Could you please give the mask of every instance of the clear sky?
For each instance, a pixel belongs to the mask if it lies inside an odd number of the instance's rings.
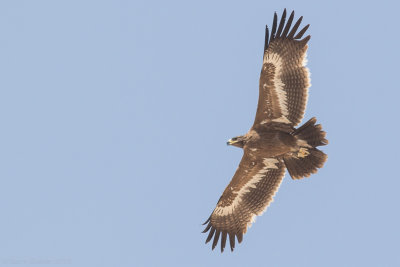
[[[400,59],[399,6],[393,1],[269,1],[65,1],[0,1],[0,218],[0,266],[31,266],[35,264],[50,266],[175,266],[400,266],[399,242],[400,236],[399,116],[400,112],[399,63]],[[311,23],[308,57],[312,85],[304,121],[315,115],[327,133],[330,144],[322,149],[329,155],[326,166],[310,178],[295,182],[286,176],[270,208],[253,225],[233,253],[212,251],[210,244],[205,245],[202,223],[207,219],[236,169],[242,154],[239,148],[225,146],[228,138],[246,133],[253,122],[258,96],[258,80],[261,67],[265,24],[271,25],[274,11],[281,13],[284,7],[304,16],[303,23]]]

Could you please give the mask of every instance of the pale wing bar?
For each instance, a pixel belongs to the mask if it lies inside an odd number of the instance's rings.
[[[230,246],[232,251],[235,249],[235,236],[240,244],[244,236],[243,235],[255,220],[255,217],[262,214],[272,201],[274,196],[280,185],[284,175],[285,167],[282,158],[269,158],[261,159],[255,163],[252,159],[246,152],[233,178],[225,190],[212,214],[204,224],[208,224],[203,233],[210,231],[206,241],[208,244],[213,238],[212,249],[216,247],[221,237],[221,252],[223,252],[229,235]],[[249,167],[253,164],[253,168]]]

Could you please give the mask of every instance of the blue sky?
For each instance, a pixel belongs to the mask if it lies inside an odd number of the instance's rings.
[[[59,1],[0,1],[0,123],[0,161],[0,266],[58,265],[82,266],[400,266],[399,246],[400,232],[399,194],[400,180],[397,170],[399,155],[399,63],[398,5],[393,1],[274,1]],[[311,23],[308,59],[312,82],[305,120],[315,116],[322,125],[330,142],[323,150],[329,155],[326,166],[310,178],[294,182],[287,175],[267,213],[257,219],[235,251],[222,254],[204,243],[206,236],[201,225],[208,217],[237,167],[242,153],[239,149],[226,146],[226,139],[245,133],[253,123],[258,95],[258,80],[261,67],[265,24],[271,25],[274,11],[281,13],[285,7],[304,17],[303,23]]]

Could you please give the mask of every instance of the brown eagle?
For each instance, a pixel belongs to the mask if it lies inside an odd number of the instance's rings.
[[[251,225],[257,215],[261,215],[271,202],[281,183],[286,169],[294,180],[307,177],[322,167],[327,158],[326,154],[315,147],[328,144],[321,126],[316,124],[316,119],[312,118],[299,128],[295,128],[301,121],[305,111],[310,83],[309,72],[306,66],[306,53],[310,36],[303,37],[309,25],[297,32],[302,20],[301,16],[291,28],[294,17],[294,10],[286,21],[286,8],[278,25],[277,15],[275,12],[271,32],[266,28],[263,62],[259,85],[259,95],[258,106],[254,123],[251,129],[245,135],[232,138],[227,144],[239,147],[245,151],[238,168],[231,181],[224,191],[210,217],[204,224],[208,224],[203,233],[210,231],[206,240],[207,244],[213,237],[212,250],[221,238],[221,253],[224,249],[228,236],[232,252],[235,246],[235,236],[240,244],[244,234]]]

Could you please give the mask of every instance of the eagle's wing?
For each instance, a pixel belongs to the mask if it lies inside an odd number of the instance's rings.
[[[310,85],[309,71],[306,67],[306,52],[308,47],[307,43],[311,37],[309,35],[302,39],[302,37],[308,28],[309,24],[297,33],[297,31],[303,18],[301,16],[291,29],[294,13],[293,11],[285,25],[286,12],[285,8],[278,27],[276,12],[274,15],[273,26],[270,36],[267,26],[266,31],[263,64],[260,78],[258,106],[255,121],[253,127],[258,125],[272,122],[276,122],[288,124],[295,126],[300,123],[305,111],[308,94],[308,89]]]
[[[205,223],[207,225],[203,233],[210,231],[206,241],[207,244],[214,236],[212,247],[213,250],[216,246],[221,235],[221,252],[224,250],[228,234],[232,252],[235,246],[235,235],[239,243],[242,241],[243,235],[254,220],[256,215],[261,215],[266,209],[272,200],[282,181],[285,171],[285,167],[282,158],[257,158],[253,156],[251,152],[245,149],[245,153],[235,174],[231,181],[224,191],[218,202],[216,207],[209,218]]]

